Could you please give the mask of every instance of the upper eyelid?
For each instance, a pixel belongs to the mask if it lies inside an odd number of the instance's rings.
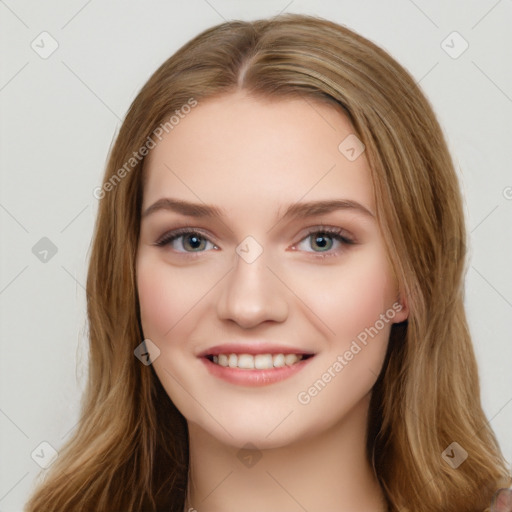
[[[171,230],[160,237],[154,245],[159,245],[179,239],[179,238],[188,234],[197,234],[214,245],[217,245],[206,232],[199,228],[187,225]],[[356,243],[355,237],[345,229],[340,227],[324,225],[317,225],[305,229],[307,231],[292,245],[295,245],[301,242],[307,237],[315,233],[324,232],[333,237],[337,235],[347,241],[346,243]]]
[[[194,228],[185,226],[183,227],[174,229],[167,232],[158,238],[158,240],[154,243],[158,245],[161,241],[177,239],[190,233],[195,234],[199,234],[203,238],[213,243],[210,236],[199,228]]]

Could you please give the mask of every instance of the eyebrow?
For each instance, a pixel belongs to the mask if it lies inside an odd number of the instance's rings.
[[[375,215],[367,208],[356,201],[345,199],[334,199],[330,200],[323,200],[298,203],[288,205],[281,219],[296,218],[305,218],[330,213],[337,210],[353,211],[367,217],[375,218]],[[227,215],[224,209],[211,205],[195,203],[171,198],[163,198],[158,200],[150,206],[143,212],[141,217],[145,218],[158,211],[172,211],[187,216],[198,218],[212,217],[220,219]]]

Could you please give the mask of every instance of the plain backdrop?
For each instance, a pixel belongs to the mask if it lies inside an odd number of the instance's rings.
[[[470,249],[466,288],[466,307],[479,365],[483,406],[509,463],[512,459],[512,228],[512,120],[512,0],[452,1],[401,0],[391,1],[227,0],[151,1],[26,1],[0,0],[0,33],[2,52],[0,76],[1,182],[0,211],[1,245],[0,303],[1,311],[0,423],[1,443],[0,470],[0,512],[21,511],[48,451],[60,448],[75,428],[87,364],[85,282],[93,225],[98,205],[92,190],[100,184],[111,143],[133,98],[155,69],[179,47],[202,30],[228,19],[250,20],[290,12],[319,15],[349,27],[381,46],[412,73],[433,105],[449,143],[463,189]]]

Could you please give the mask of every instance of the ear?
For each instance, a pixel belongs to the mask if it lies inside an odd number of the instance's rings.
[[[399,294],[398,293],[397,299],[393,305],[392,304],[392,308],[395,312],[395,315],[393,319],[393,323],[400,323],[408,319],[409,313],[409,307],[407,299]]]

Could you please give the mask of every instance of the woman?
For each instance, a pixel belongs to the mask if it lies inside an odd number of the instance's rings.
[[[442,133],[430,106],[410,75],[383,50],[346,28],[316,17],[284,15],[269,20],[229,22],[207,30],[185,45],[155,72],[132,104],[111,153],[102,187],[94,192],[100,203],[87,283],[90,336],[90,374],[80,424],[25,510],[166,511],[268,510],[487,511],[498,489],[510,485],[510,473],[481,407],[477,369],[463,305],[466,236],[459,186]]]

